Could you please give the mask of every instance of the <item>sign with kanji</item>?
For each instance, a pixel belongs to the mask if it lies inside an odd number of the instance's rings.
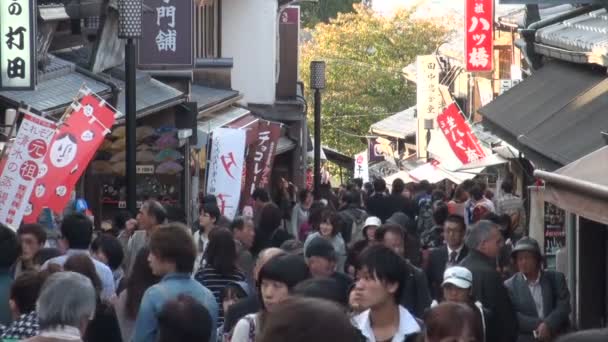
[[[493,18],[494,14],[493,10],[494,0],[466,0],[465,21],[465,50],[466,70],[469,72],[485,72],[493,70],[493,30],[494,23]]]
[[[5,90],[29,90],[34,89],[35,85],[36,68],[35,45],[35,16],[37,12],[34,0],[0,0],[0,89]]]
[[[442,99],[439,88],[439,80],[440,66],[435,55],[417,56],[416,66],[417,70],[417,132],[416,137],[417,153],[419,157],[426,155],[426,148],[427,144],[426,140],[425,119],[435,119],[438,114],[442,111]]]
[[[194,1],[186,0],[143,0],[144,8],[148,7],[152,11],[144,11],[143,18],[142,37],[138,44],[138,67],[149,69],[184,68],[192,68],[194,64],[193,34],[194,30],[193,23]]]
[[[73,111],[56,132],[50,145],[49,151],[44,160],[44,175],[39,176],[30,200],[32,207],[31,214],[25,216],[25,222],[30,223],[36,222],[41,211],[46,207],[57,213],[61,213],[69,202],[73,190],[82,175],[114,123],[115,110],[94,95],[90,94],[85,96],[79,101],[72,104]]]
[[[44,176],[46,169],[43,163],[44,158],[50,150],[50,143],[56,129],[55,123],[37,116],[25,114],[11,148],[6,153],[3,162],[4,166],[0,175],[0,222],[16,229],[20,225],[24,215],[29,214],[32,208],[29,200],[38,177]]]
[[[449,105],[443,113],[437,117],[437,121],[439,128],[443,133],[454,153],[463,164],[467,164],[486,157],[486,155],[479,142],[462,116],[457,106],[454,103]]]
[[[218,205],[223,215],[232,220],[237,213],[241,195],[241,185],[245,158],[246,136],[246,131],[241,129],[227,128],[218,128],[213,131],[212,136],[210,160],[208,166],[207,193],[215,195],[218,200]]]
[[[354,178],[361,178],[365,182],[369,182],[369,174],[368,155],[368,151],[364,151],[360,153],[355,155],[354,160],[355,160],[354,165]]]
[[[259,120],[258,123],[256,139],[252,147],[250,147],[247,165],[247,174],[245,187],[249,195],[257,188],[268,188],[272,169],[274,161],[277,144],[281,133],[281,124],[279,123],[263,120]]]

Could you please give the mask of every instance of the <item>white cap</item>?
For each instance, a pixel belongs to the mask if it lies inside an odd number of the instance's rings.
[[[380,219],[379,218],[374,216],[370,216],[365,220],[364,227],[373,226],[379,227],[382,224]]]
[[[447,284],[451,284],[459,288],[466,289],[470,288],[473,284],[473,277],[471,272],[467,269],[463,267],[459,266],[455,266],[449,268],[445,270],[443,280],[442,286]]]

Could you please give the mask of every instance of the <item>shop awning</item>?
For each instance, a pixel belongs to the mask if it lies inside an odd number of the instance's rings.
[[[416,107],[414,106],[386,118],[371,125],[370,129],[371,133],[381,135],[388,136],[400,139],[405,139],[409,137],[415,136],[417,130]]]
[[[401,179],[404,183],[408,183],[417,182],[418,181],[410,177],[409,173],[406,171],[400,171],[384,178],[385,181],[388,187],[389,185],[389,188],[396,179]]]
[[[484,117],[484,125],[501,138],[519,150],[538,167],[550,170],[554,170],[606,145],[601,133],[608,126],[608,116],[604,114],[608,104],[608,80],[603,72],[590,67],[559,62],[550,62],[521,83],[479,110]]]
[[[197,133],[198,135],[197,140],[198,142],[196,148],[199,149],[206,145],[210,133],[217,128],[226,126],[239,120],[248,117],[253,117],[248,109],[237,107],[230,107],[226,109],[215,113],[213,116],[205,118],[197,123]],[[248,119],[246,123],[250,123]]]
[[[456,184],[460,184],[466,180],[472,179],[484,170],[484,168],[471,169],[466,171],[452,172],[442,168],[438,163],[430,162],[409,171],[409,176],[417,182],[425,180],[432,184],[440,182],[444,180],[448,180]]]
[[[606,176],[608,169],[608,147],[604,147],[554,172],[535,171],[534,175],[545,180],[544,200],[553,204],[567,211],[601,223],[608,224],[608,180]]]
[[[196,102],[198,107],[199,113],[215,107],[230,100],[239,98],[239,92],[232,90],[219,89],[193,84],[191,88],[191,101]]]
[[[297,146],[296,142],[286,136],[281,136],[278,141],[276,149],[275,154],[276,155],[282,154],[292,150]]]

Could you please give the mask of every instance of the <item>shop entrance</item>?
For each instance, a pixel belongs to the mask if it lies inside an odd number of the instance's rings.
[[[579,329],[587,329],[605,327],[608,315],[607,290],[607,267],[608,251],[606,247],[608,236],[608,227],[603,224],[580,217],[579,216],[578,237],[578,279],[577,284],[578,302],[578,315]]]

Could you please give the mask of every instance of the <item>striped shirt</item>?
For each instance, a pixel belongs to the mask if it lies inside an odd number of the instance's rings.
[[[222,293],[224,289],[229,283],[236,282],[241,282],[245,281],[245,277],[243,273],[237,270],[230,274],[226,275],[219,273],[216,269],[209,265],[208,264],[205,268],[201,269],[195,274],[194,278],[200,283],[211,291],[215,297],[219,307],[218,326],[223,324],[224,318]]]

